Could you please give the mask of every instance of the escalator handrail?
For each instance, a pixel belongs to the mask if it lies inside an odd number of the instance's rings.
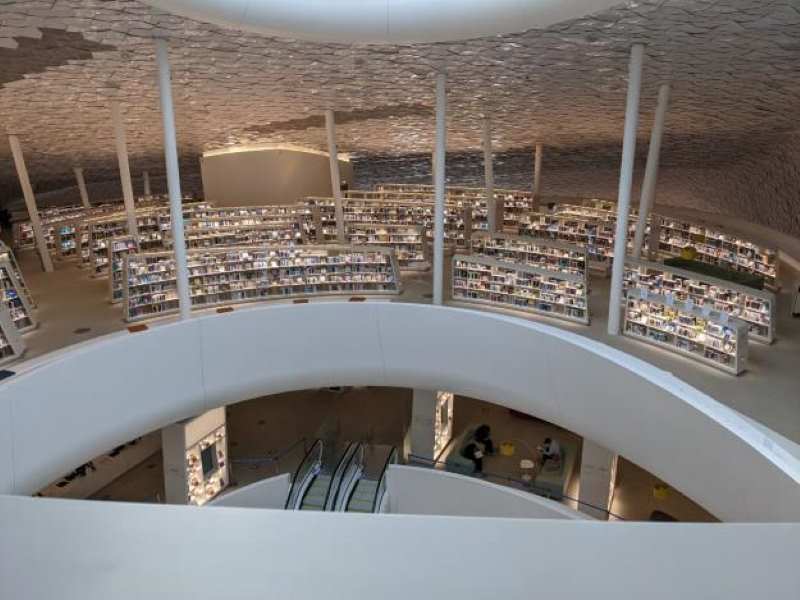
[[[365,454],[365,444],[360,443],[352,455],[342,475],[342,480],[337,488],[334,498],[331,504],[332,510],[337,511],[340,503],[340,494],[344,491],[346,495],[341,502],[346,507],[349,502],[349,498],[352,494],[354,488],[347,493],[350,481],[348,476],[352,468],[355,468],[356,472],[360,473],[363,469]]]
[[[338,482],[345,471],[357,449],[360,444],[355,442],[350,442],[340,458],[332,475],[331,480],[328,486],[323,504],[323,510],[325,511],[329,510],[329,501],[331,498],[331,490],[336,488],[338,493]]]
[[[323,441],[318,438],[314,442],[298,466],[293,475],[292,483],[289,494],[286,501],[285,509],[291,509],[296,508],[291,505],[297,502],[296,496],[298,493],[299,488],[303,483],[297,480],[304,466],[312,457],[316,457],[314,461],[318,464],[321,463]],[[294,496],[294,503],[292,501]]]
[[[382,490],[385,491],[385,480],[387,471],[390,464],[396,464],[398,455],[397,447],[392,447],[387,458],[380,475],[373,500],[372,513],[376,513],[379,507],[379,503],[383,497]]]

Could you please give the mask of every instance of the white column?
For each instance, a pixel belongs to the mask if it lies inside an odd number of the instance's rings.
[[[169,504],[181,504],[204,505],[230,485],[227,434],[226,409],[222,407],[211,410],[196,417],[178,422],[161,429],[163,467],[165,488],[165,501]]]
[[[616,483],[616,476],[618,456],[606,449],[584,438],[581,459],[579,497],[579,510],[598,519],[607,520]]]
[[[335,214],[337,233],[337,239],[339,243],[346,243],[344,218],[339,165],[335,131],[335,119],[333,110],[326,110],[325,115],[325,120],[327,135],[331,181],[332,191],[335,203]]]
[[[168,194],[169,198],[173,246],[176,262],[177,286],[181,319],[189,318],[191,309],[186,248],[184,237],[184,225],[177,148],[175,122],[171,86],[171,77],[167,41],[162,39],[156,39],[156,52],[158,67],[160,101],[162,116]]]
[[[539,143],[535,145],[534,166],[533,198],[533,204],[534,208],[538,208],[540,198],[541,184],[541,171],[542,165],[543,145]]]
[[[151,195],[150,179],[148,171],[143,171],[143,194],[146,199],[150,199]]]
[[[9,135],[9,143],[17,172],[25,203],[27,208],[37,247],[40,256],[42,267],[45,272],[53,272],[53,267],[51,258],[44,235],[32,187],[30,181],[19,140],[16,135]]]
[[[484,167],[485,177],[486,199],[488,215],[488,229],[491,234],[501,230],[503,225],[502,218],[503,211],[502,204],[498,208],[494,192],[493,158],[491,134],[491,123],[488,117],[483,119],[482,141],[484,156]]]
[[[436,75],[436,126],[435,163],[434,167],[435,179],[435,195],[433,257],[433,303],[440,306],[443,302],[444,264],[444,219],[445,185],[446,128],[446,76],[443,72]]]
[[[631,48],[622,156],[617,206],[617,218],[614,245],[614,255],[612,268],[608,323],[608,334],[619,335],[620,331],[621,304],[625,258],[626,252],[628,222],[635,154],[642,66],[644,50],[644,45],[636,44]]]
[[[138,235],[138,229],[135,211],[134,197],[129,164],[126,139],[126,132],[120,103],[117,101],[112,102],[112,115],[115,138],[115,143],[119,167],[124,204],[126,212],[128,225],[128,234],[134,236]]]
[[[83,173],[83,169],[78,167],[74,167],[74,171],[76,178],[82,203],[85,209],[92,208],[89,200],[88,193]]]
[[[448,392],[414,389],[412,397],[412,416],[408,442],[409,446],[407,454],[429,460],[435,460],[450,441],[453,431],[453,413],[454,395]]]
[[[634,258],[640,258],[647,220],[654,202],[655,192],[658,175],[662,138],[667,108],[669,102],[670,88],[669,84],[664,84],[659,88],[658,100],[651,135],[645,172],[641,193],[638,219],[635,232],[633,252]]]

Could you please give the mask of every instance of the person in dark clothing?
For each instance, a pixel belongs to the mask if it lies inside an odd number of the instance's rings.
[[[474,435],[475,441],[483,446],[484,453],[491,456],[495,451],[493,441],[491,438],[491,430],[489,426],[484,424],[477,428]]]
[[[473,441],[466,445],[461,452],[462,456],[472,461],[474,469],[472,473],[479,476],[483,476],[483,462],[484,452],[478,443]]]

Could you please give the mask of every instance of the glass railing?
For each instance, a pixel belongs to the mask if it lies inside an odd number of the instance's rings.
[[[345,468],[340,482],[333,497],[330,510],[341,511],[345,508],[351,494],[355,486],[359,480],[363,472],[366,446],[363,444],[359,444],[355,452],[351,455]]]
[[[398,463],[398,452],[396,447],[393,447],[390,452],[383,467],[373,499],[372,510],[373,513],[379,512],[383,498],[386,492],[386,475],[389,465]]]
[[[443,470],[465,476],[479,478],[485,481],[528,492],[553,501],[567,501],[573,504],[578,510],[582,507],[589,508],[593,511],[604,515],[610,520],[617,520],[624,521],[624,518],[611,512],[605,508],[579,500],[566,494],[561,494],[559,500],[553,497],[552,490],[543,488],[537,487],[535,481],[525,481],[497,473],[482,472],[481,474],[473,473],[468,473],[463,470],[445,462],[410,454],[408,458],[408,466]]]
[[[347,447],[341,456],[333,473],[328,487],[323,505],[323,510],[327,511],[333,509],[333,505],[341,483],[343,476],[347,469],[353,457],[357,453],[360,443],[351,442]]]
[[[287,509],[295,509],[310,481],[318,474],[321,467],[324,446],[322,440],[317,439],[300,464],[294,474],[290,491],[285,507]]]

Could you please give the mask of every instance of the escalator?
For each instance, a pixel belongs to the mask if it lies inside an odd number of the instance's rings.
[[[325,511],[333,509],[343,477],[354,456],[363,454],[363,446],[359,443],[349,443],[343,446],[317,439],[314,443],[295,472],[285,508],[291,510]]]
[[[337,510],[360,513],[373,513],[381,511],[386,489],[386,472],[389,465],[397,463],[398,453],[396,447],[380,446],[372,446],[364,455],[360,468],[351,481],[342,480],[342,501]]]

